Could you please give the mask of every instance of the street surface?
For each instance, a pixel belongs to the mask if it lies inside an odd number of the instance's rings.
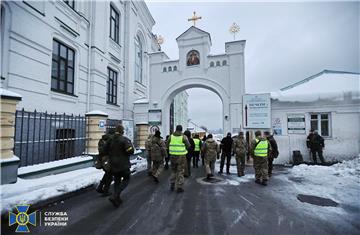
[[[62,227],[28,226],[32,234],[95,234],[99,235],[126,234],[318,234],[360,234],[359,206],[338,204],[338,207],[325,207],[302,202],[297,199],[298,192],[293,184],[302,179],[291,179],[287,168],[276,167],[268,186],[254,184],[252,167],[247,166],[246,170],[248,175],[240,182],[234,172],[230,175],[215,176],[223,181],[214,184],[203,182],[204,175],[203,168],[192,169],[192,176],[185,181],[184,193],[169,192],[169,180],[170,170],[164,171],[159,184],[155,184],[152,179],[143,172],[139,173],[132,177],[129,185],[122,195],[123,204],[117,209],[112,206],[106,197],[101,197],[95,190],[89,191],[66,200],[42,209],[42,216],[45,211],[66,212],[68,216],[67,226]],[[2,223],[2,234],[14,234],[15,226],[9,227]]]

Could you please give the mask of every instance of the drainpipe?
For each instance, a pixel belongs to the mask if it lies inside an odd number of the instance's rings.
[[[129,49],[127,49],[131,46],[129,44],[129,40],[131,36],[129,34],[129,30],[131,6],[131,2],[130,1],[126,1],[124,2],[125,6],[125,20],[124,27],[125,25],[124,40],[124,57],[123,61],[124,71],[124,82],[123,103],[123,115],[122,119],[126,118],[130,118],[126,115],[128,99],[127,93],[129,85],[129,78],[128,80],[129,74],[128,62],[129,58]]]
[[[92,37],[92,24],[93,16],[92,18],[93,12],[93,8],[92,6],[93,2],[91,1],[89,1],[90,10],[89,23],[89,29],[88,48],[88,65],[87,84],[87,99],[86,108],[86,112],[89,112],[90,110],[90,89],[91,71],[91,55]]]

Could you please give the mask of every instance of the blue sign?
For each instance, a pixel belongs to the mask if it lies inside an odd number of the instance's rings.
[[[18,224],[17,228],[15,232],[20,233],[26,233],[30,232],[29,228],[28,228],[27,224],[32,224],[30,225],[36,226],[36,211],[30,214],[27,214],[28,208],[29,210],[30,205],[18,205],[17,204],[16,209],[18,213],[14,214],[16,213],[9,212],[9,226],[11,226],[15,224]]]

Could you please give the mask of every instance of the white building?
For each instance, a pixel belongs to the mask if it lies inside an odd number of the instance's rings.
[[[360,75],[355,73],[325,70],[319,73],[271,94],[271,100],[272,128],[279,146],[280,153],[279,158],[274,162],[279,163],[288,163],[291,159],[292,151],[296,150],[300,150],[305,161],[310,161],[310,156],[306,146],[306,139],[310,129],[318,130],[325,140],[324,156],[327,161],[350,159],[359,155],[360,151]]]
[[[149,98],[149,53],[158,51],[158,45],[152,32],[152,28],[155,23],[145,3],[141,1],[1,1],[1,83],[3,88],[21,94],[23,98],[18,107],[28,110],[82,114],[92,110],[100,110],[108,114],[111,119],[133,119],[133,102],[141,98]]]

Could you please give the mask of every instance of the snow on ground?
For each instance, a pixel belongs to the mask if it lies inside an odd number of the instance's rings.
[[[18,181],[14,184],[0,185],[1,209],[1,214],[13,208],[18,204],[34,204],[41,201],[64,194],[78,190],[99,182],[102,177],[104,172],[93,167],[86,168],[60,174],[52,175],[34,179],[24,179],[18,178]],[[139,156],[131,160],[132,165],[130,170],[135,174],[146,169],[147,160]]]
[[[18,174],[20,175],[25,174],[32,172],[44,170],[51,168],[68,165],[70,164],[83,162],[88,161],[93,159],[93,157],[85,155],[84,156],[80,156],[74,157],[69,158],[55,161],[38,164],[33,165],[24,167],[20,167],[18,170]]]
[[[310,166],[303,164],[293,167],[290,171],[291,177],[301,182],[293,184],[297,190],[303,194],[309,194],[332,199],[333,200],[339,203],[351,204],[357,201],[360,197],[360,157],[333,165],[329,167],[323,166]]]
[[[359,170],[360,157],[330,166],[310,166],[303,164],[289,169],[283,174],[277,174],[271,178],[268,188],[268,193],[272,194],[273,198],[278,198],[281,203],[296,211],[301,216],[311,217],[320,219],[327,223],[335,223],[340,227],[347,228],[354,225],[348,222],[354,217],[358,217],[360,209],[360,168]],[[297,200],[298,194],[303,194],[331,199],[340,204],[336,207],[320,206],[311,204]],[[280,180],[281,184],[271,185],[271,180]],[[339,218],[348,218],[343,220],[339,221]]]

